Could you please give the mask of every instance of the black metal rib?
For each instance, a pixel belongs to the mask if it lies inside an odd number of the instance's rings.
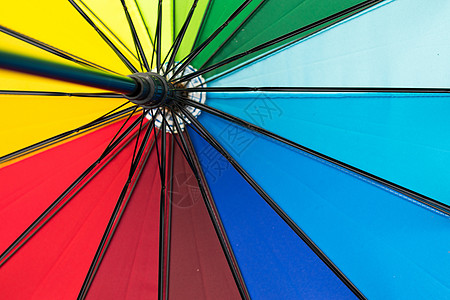
[[[39,150],[46,147],[85,132],[93,129],[99,126],[103,126],[110,123],[118,120],[124,116],[131,113],[132,115],[132,111],[136,109],[136,107],[130,107],[115,113],[113,112],[127,103],[125,103],[119,107],[96,119],[92,121],[87,124],[77,128],[60,134],[42,141],[34,144],[0,157],[0,164],[23,156]]]
[[[128,11],[128,9],[126,5],[125,0],[121,0],[122,6],[127,19],[133,38],[133,40],[138,51],[139,56],[141,57],[141,61],[148,72],[151,70],[151,69],[146,58],[143,48],[136,30],[134,24]]]
[[[165,279],[165,264],[166,260],[165,253],[166,241],[165,237],[166,223],[166,183],[167,179],[166,176],[167,172],[166,163],[166,125],[164,120],[166,115],[164,115],[165,109],[161,113],[162,117],[161,128],[161,168],[162,172],[161,179],[160,207],[160,221],[159,244],[159,263],[158,294],[158,299],[165,299],[165,287],[166,283],[164,279]]]
[[[169,187],[168,215],[167,224],[167,243],[166,260],[166,264],[167,268],[165,274],[165,291],[166,299],[169,299],[169,289],[170,267],[170,260],[171,240],[172,218],[172,210],[173,192],[172,194],[173,188],[173,183],[174,161],[174,135],[170,142],[170,161],[169,159],[170,168],[168,181]]]
[[[421,203],[450,216],[450,206],[438,201],[418,193],[410,190],[391,182],[374,175],[342,162],[303,146],[296,143],[257,126],[241,119],[209,106],[187,99],[182,99],[186,104],[193,107],[201,109],[201,110],[246,128],[295,148],[334,164],[357,174],[363,176],[381,184],[389,188],[407,196]]]
[[[202,195],[203,200],[207,209],[210,218],[221,246],[226,259],[240,294],[243,299],[250,299],[247,289],[228,240],[224,232],[223,227],[214,210],[214,208],[208,198],[207,190],[204,185],[199,171],[194,159],[195,154],[190,147],[187,140],[189,140],[190,144],[190,139],[184,137],[177,119],[175,117],[174,123],[177,129],[184,151],[187,155],[187,161],[191,168],[195,176]]]
[[[336,24],[344,19],[352,16],[361,12],[365,8],[357,10],[352,13],[348,14],[345,16],[337,19],[329,23],[326,27],[322,28],[318,28],[305,35],[295,39],[292,41],[285,44],[281,45],[254,58],[240,64],[239,65],[219,74],[218,75],[206,80],[205,85],[214,80],[216,80],[247,66],[253,63],[269,56],[296,43],[309,37]]]
[[[180,108],[192,124],[187,124],[193,128],[195,127],[197,132],[225,158],[226,158],[235,169],[270,206],[311,249],[346,286],[360,299],[365,299],[365,297],[356,287],[337,267],[298,226],[295,222],[292,221],[289,217],[251,177],[237,162],[215,139],[200,123],[200,122],[187,111],[181,107]]]
[[[232,13],[222,25],[218,28],[199,46],[192,52],[188,55],[186,61],[179,66],[181,67],[176,68],[173,75],[172,76],[171,80],[174,78],[188,66],[192,61],[192,60],[196,58],[200,52],[206,48],[222,31],[231,21],[241,13],[244,9],[252,0],[246,0]]]
[[[190,52],[193,52],[194,50],[195,45],[198,43],[201,33],[203,32],[204,26],[208,17],[212,4],[215,1],[213,0],[208,0],[208,4],[207,5],[200,24],[199,29],[196,34],[194,41],[190,50]]]
[[[82,1],[84,0],[75,0],[82,4],[87,11],[109,32],[115,39],[131,56],[137,60],[138,60],[138,58],[135,53],[133,53],[123,41],[110,29],[108,25],[103,22],[101,18],[91,9],[90,8],[87,4]]]
[[[160,156],[159,151],[158,141],[156,139],[156,145],[157,159],[159,170],[159,174],[162,181],[162,169],[161,160]],[[151,111],[150,109],[150,113],[152,117],[152,121],[154,119],[156,122],[156,117],[158,116],[159,110],[159,108],[154,116],[152,109]],[[155,136],[156,136],[156,126],[153,127],[153,128]]]
[[[186,19],[180,31],[175,40],[173,50],[168,63],[166,70],[169,70],[174,63],[177,54],[180,46],[186,33],[188,27],[196,7],[197,7],[198,0],[194,0]],[[164,75],[167,75],[167,71],[166,74]]]
[[[65,199],[71,192],[75,191],[76,188],[107,155],[115,148],[119,145],[121,141],[125,140],[130,132],[137,126],[141,119],[138,119],[131,124],[128,128],[113,144],[109,145],[96,161],[87,168],[65,191],[42,213],[20,236],[0,255],[0,267],[8,261],[16,251],[17,251],[33,236],[60,210],[63,206],[67,204],[70,199]],[[62,203],[64,204],[59,207],[57,211],[53,210]],[[64,203],[63,200],[67,200]]]
[[[161,50],[162,28],[162,0],[159,0],[158,9],[157,29],[156,30],[156,41],[157,45],[156,50],[156,59],[157,71],[159,74],[161,67],[161,54],[162,48]]]
[[[174,91],[199,92],[223,92],[227,93],[240,92],[286,92],[290,93],[299,92],[333,92],[356,93],[432,93],[450,93],[450,88],[424,88],[392,87],[388,88],[380,87],[202,87],[196,88],[175,88]]]
[[[136,106],[132,112],[122,124],[121,126],[114,136],[111,140],[110,142],[104,151],[104,154],[110,146],[114,143],[116,139],[122,131],[122,130],[126,125],[131,118],[135,113],[136,112],[138,107]]]
[[[70,93],[62,92],[40,91],[32,91],[12,90],[0,90],[0,95],[22,95],[45,96],[60,96],[77,97],[81,97],[104,98],[123,98],[125,97],[121,94],[111,93]]]
[[[145,21],[141,10],[139,4],[138,6],[137,0],[134,0],[134,2],[138,11],[142,22],[145,28],[150,41],[153,47],[154,47],[154,42],[152,38],[149,30]]]
[[[131,72],[136,73],[139,71],[136,68],[112,42],[95,24],[85,12],[76,4],[74,0],[68,0],[72,5],[80,14],[97,32],[101,37],[110,47],[128,68]]]
[[[151,127],[155,124],[148,125],[148,123],[144,126],[148,126],[139,150],[131,164],[129,175],[116,204],[103,235],[89,270],[81,288],[77,299],[85,299],[102,260],[110,243],[112,237],[119,223],[128,204],[128,202],[133,192],[137,182],[143,170],[141,169],[133,182],[133,178],[148,142],[151,131]],[[144,165],[150,154],[152,146],[151,146],[144,160]],[[136,136],[137,142],[139,139],[140,131]],[[145,119],[145,114],[143,114],[142,120]],[[129,186],[133,183],[133,185]]]
[[[133,175],[135,170],[135,167],[137,167],[137,163],[135,166],[135,161],[137,153],[137,151],[143,126],[144,121],[145,119],[145,115],[147,111],[144,109],[142,117],[140,122],[138,131],[132,157],[131,162],[132,162],[131,165],[129,173],[129,178],[130,180]],[[141,146],[143,145],[142,143]]]
[[[84,66],[88,66],[100,70],[109,72],[120,75],[120,74],[107,68],[103,67],[99,65],[86,60],[50,45],[47,44],[18,32],[8,28],[0,25],[0,32],[2,32],[29,44],[55,55],[67,60],[80,64]]]
[[[176,80],[175,83],[185,81],[214,70],[249,55],[281,42],[297,35],[303,33],[316,27],[325,24],[338,18],[340,18],[346,15],[374,5],[385,0],[368,0],[336,13],[324,18],[305,26],[292,31],[286,34],[263,43],[248,50],[235,55],[228,58],[211,66],[181,77]]]
[[[205,67],[215,56],[218,52],[222,50],[225,45],[235,37],[239,30],[241,30],[247,23],[262,7],[262,6],[266,4],[268,0],[262,0],[253,10],[241,23],[228,37],[227,39],[222,42],[220,46],[217,47],[217,48],[209,57],[198,69],[201,69]]]

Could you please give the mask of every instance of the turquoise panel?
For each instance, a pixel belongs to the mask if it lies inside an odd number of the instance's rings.
[[[351,94],[299,93],[249,93],[235,94],[208,93],[207,104],[255,124],[302,145],[417,192],[450,205],[450,168],[450,120],[448,116],[450,109],[450,94],[378,94],[356,93]]]

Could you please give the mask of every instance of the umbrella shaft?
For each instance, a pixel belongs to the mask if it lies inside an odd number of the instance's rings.
[[[126,76],[111,74],[97,70],[66,65],[41,59],[32,58],[4,51],[0,51],[0,68],[26,73],[69,82],[97,88],[109,91],[116,92],[127,95],[132,94],[138,89],[138,85],[134,79]]]

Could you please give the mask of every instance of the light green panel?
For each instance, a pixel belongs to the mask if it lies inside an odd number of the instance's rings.
[[[173,0],[162,0],[162,58],[163,60],[172,45],[174,39],[173,36]],[[150,33],[151,38],[154,42],[155,36],[157,24],[158,14],[158,6],[159,0],[135,0],[138,6],[140,12],[143,18]],[[151,54],[148,58],[149,62],[151,61]],[[155,62],[152,66],[155,67]]]
[[[177,60],[180,60],[190,53],[202,21],[209,2],[213,0],[199,0],[195,9],[187,30],[179,49],[177,55]],[[186,0],[184,1],[175,1],[175,6],[174,13],[175,11],[174,26],[174,37],[175,39],[185,22],[194,0]]]

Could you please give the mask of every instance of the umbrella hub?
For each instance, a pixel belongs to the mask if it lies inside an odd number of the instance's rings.
[[[127,76],[132,78],[136,81],[137,85],[136,91],[129,95],[125,95],[130,101],[142,107],[147,108],[154,108],[164,106],[170,102],[171,96],[173,96],[173,87],[164,77],[159,74],[152,72],[144,72],[142,73],[137,73]]]
[[[163,121],[166,123],[166,133],[178,133],[179,128],[182,132],[185,129],[186,123],[190,123],[189,119],[183,115],[187,113],[190,114],[193,118],[197,118],[201,113],[200,109],[187,105],[183,100],[188,100],[204,104],[206,100],[206,92],[195,91],[195,92],[188,91],[185,89],[200,87],[206,87],[206,82],[202,76],[197,76],[187,81],[179,83],[173,85],[168,79],[170,78],[173,83],[179,78],[197,71],[196,69],[189,65],[181,72],[174,77],[173,76],[173,71],[169,71],[166,75],[166,81],[168,86],[167,99],[160,102],[160,107],[154,107],[148,112],[146,117],[150,120],[154,119],[156,128],[161,128]],[[184,108],[184,112],[180,110],[180,106]],[[167,65],[166,63],[163,67],[164,70]],[[157,75],[161,78],[163,76]]]

